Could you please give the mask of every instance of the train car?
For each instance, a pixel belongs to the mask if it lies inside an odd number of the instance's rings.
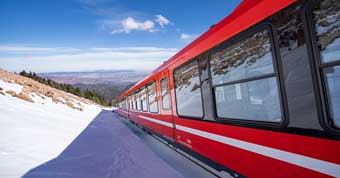
[[[233,176],[248,177],[340,177],[340,29],[340,0],[244,0],[233,12],[156,69],[148,76],[121,95],[122,103],[119,112],[131,120],[167,140],[179,149],[212,167],[219,172],[228,172]]]

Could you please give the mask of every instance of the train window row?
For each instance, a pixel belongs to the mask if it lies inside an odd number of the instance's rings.
[[[158,105],[157,96],[156,83],[154,80],[153,82],[135,92],[135,93],[127,97],[127,103],[128,109],[140,111],[145,112],[158,113]],[[164,93],[162,93],[163,99],[168,101],[163,101],[163,103],[169,102],[169,92],[167,87],[166,90],[163,86]],[[167,83],[167,78],[166,81]]]

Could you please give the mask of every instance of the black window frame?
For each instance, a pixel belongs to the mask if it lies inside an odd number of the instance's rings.
[[[159,112],[158,97],[157,85],[157,81],[155,80],[154,80],[150,82],[146,85],[147,89],[147,101],[148,101],[147,103],[149,110],[150,113],[153,113],[158,114]],[[153,85],[151,84],[155,84],[155,91],[156,97],[155,95],[156,101],[157,111],[155,112],[151,111],[149,96],[149,86]]]
[[[161,100],[162,110],[171,110],[171,98],[170,94],[169,81],[169,77],[165,77],[161,79],[160,82],[160,84],[161,88],[160,86]],[[162,91],[163,93],[162,82],[165,80],[167,80],[167,89],[169,97],[169,102],[168,100],[169,104],[169,108],[164,108],[163,102],[163,98]]]
[[[214,47],[210,49],[208,54],[209,66],[210,89],[211,89],[213,104],[213,113],[216,121],[219,123],[236,125],[250,127],[255,127],[277,129],[282,129],[287,126],[289,121],[288,116],[287,104],[287,99],[284,87],[284,81],[281,66],[281,61],[280,54],[278,46],[278,40],[275,27],[269,22],[264,20],[258,24],[251,27],[229,39]],[[217,108],[216,101],[215,92],[214,88],[221,86],[225,86],[234,84],[238,83],[242,83],[264,79],[272,77],[275,77],[277,85],[281,115],[281,122],[272,122],[251,120],[232,118],[226,118],[218,117],[217,112]],[[270,39],[271,51],[272,57],[273,73],[259,76],[242,79],[215,85],[212,84],[211,62],[211,56],[215,53],[234,44],[247,38],[255,34],[265,30],[267,30]]]
[[[199,59],[196,57],[194,58],[189,60],[182,64],[178,66],[174,69],[172,74],[174,79],[174,90],[175,96],[176,112],[177,116],[181,118],[188,119],[200,120],[204,120],[205,114],[204,108],[204,104],[202,92],[202,88],[201,86],[202,84],[201,79],[201,75]],[[181,115],[178,112],[177,98],[176,85],[175,72],[181,68],[182,67],[190,63],[194,62],[195,61],[196,61],[199,74],[198,76],[199,78],[201,102],[202,116],[200,117],[191,116]]]
[[[336,137],[340,137],[340,128],[335,127],[332,123],[334,122],[331,116],[331,112],[329,106],[329,93],[327,87],[324,69],[332,67],[340,66],[340,59],[335,61],[327,62],[322,62],[321,56],[321,52],[318,46],[318,41],[316,33],[314,20],[313,17],[313,8],[323,0],[312,0],[307,2],[306,6],[304,10],[305,19],[307,26],[308,36],[309,42],[307,43],[310,54],[310,62],[312,66],[311,69],[312,69],[313,77],[315,80],[315,88],[314,92],[316,93],[316,97],[319,115],[319,120],[322,127],[329,134]]]

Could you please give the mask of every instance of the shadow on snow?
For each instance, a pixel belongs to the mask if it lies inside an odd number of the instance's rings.
[[[115,115],[108,111],[102,111],[64,151],[57,157],[27,172],[22,178],[81,178],[130,178],[143,178],[162,177],[162,178],[183,177],[177,171],[168,165],[160,158],[155,154],[119,119]]]

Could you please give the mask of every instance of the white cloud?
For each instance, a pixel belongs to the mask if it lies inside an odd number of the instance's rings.
[[[161,15],[156,15],[156,17],[155,22],[156,22],[163,28],[165,27],[163,26],[170,24],[171,22],[165,17]]]
[[[154,32],[155,30],[155,26],[154,22],[153,22],[149,20],[143,21],[145,22],[140,22],[136,20],[131,17],[127,17],[127,18],[122,20],[121,22],[121,26],[119,29],[115,29],[111,32],[112,34],[123,33],[129,33],[134,30],[145,31]]]
[[[33,53],[40,52],[72,52],[79,51],[79,49],[75,48],[56,47],[54,48],[39,47],[25,46],[14,46],[4,45],[0,45],[0,52],[10,52],[14,53],[27,52]]]
[[[190,34],[182,33],[180,35],[180,39],[186,42],[189,42],[193,40],[198,36],[194,34]]]
[[[96,70],[121,69],[148,70],[152,70],[154,69],[172,56],[178,51],[178,49],[172,48],[146,47],[120,47],[116,48],[106,47],[93,47],[95,48],[79,49],[79,51],[71,53],[67,52],[64,52],[41,54],[26,55],[19,52],[19,53],[8,55],[4,55],[5,53],[0,54],[0,68],[2,68],[13,71],[30,70],[37,72],[67,71]],[[28,53],[32,52],[23,46],[17,46],[18,49],[26,49]],[[37,50],[36,48],[31,50]]]
[[[191,36],[191,35],[183,33],[180,35],[180,39],[185,40],[189,39]]]

